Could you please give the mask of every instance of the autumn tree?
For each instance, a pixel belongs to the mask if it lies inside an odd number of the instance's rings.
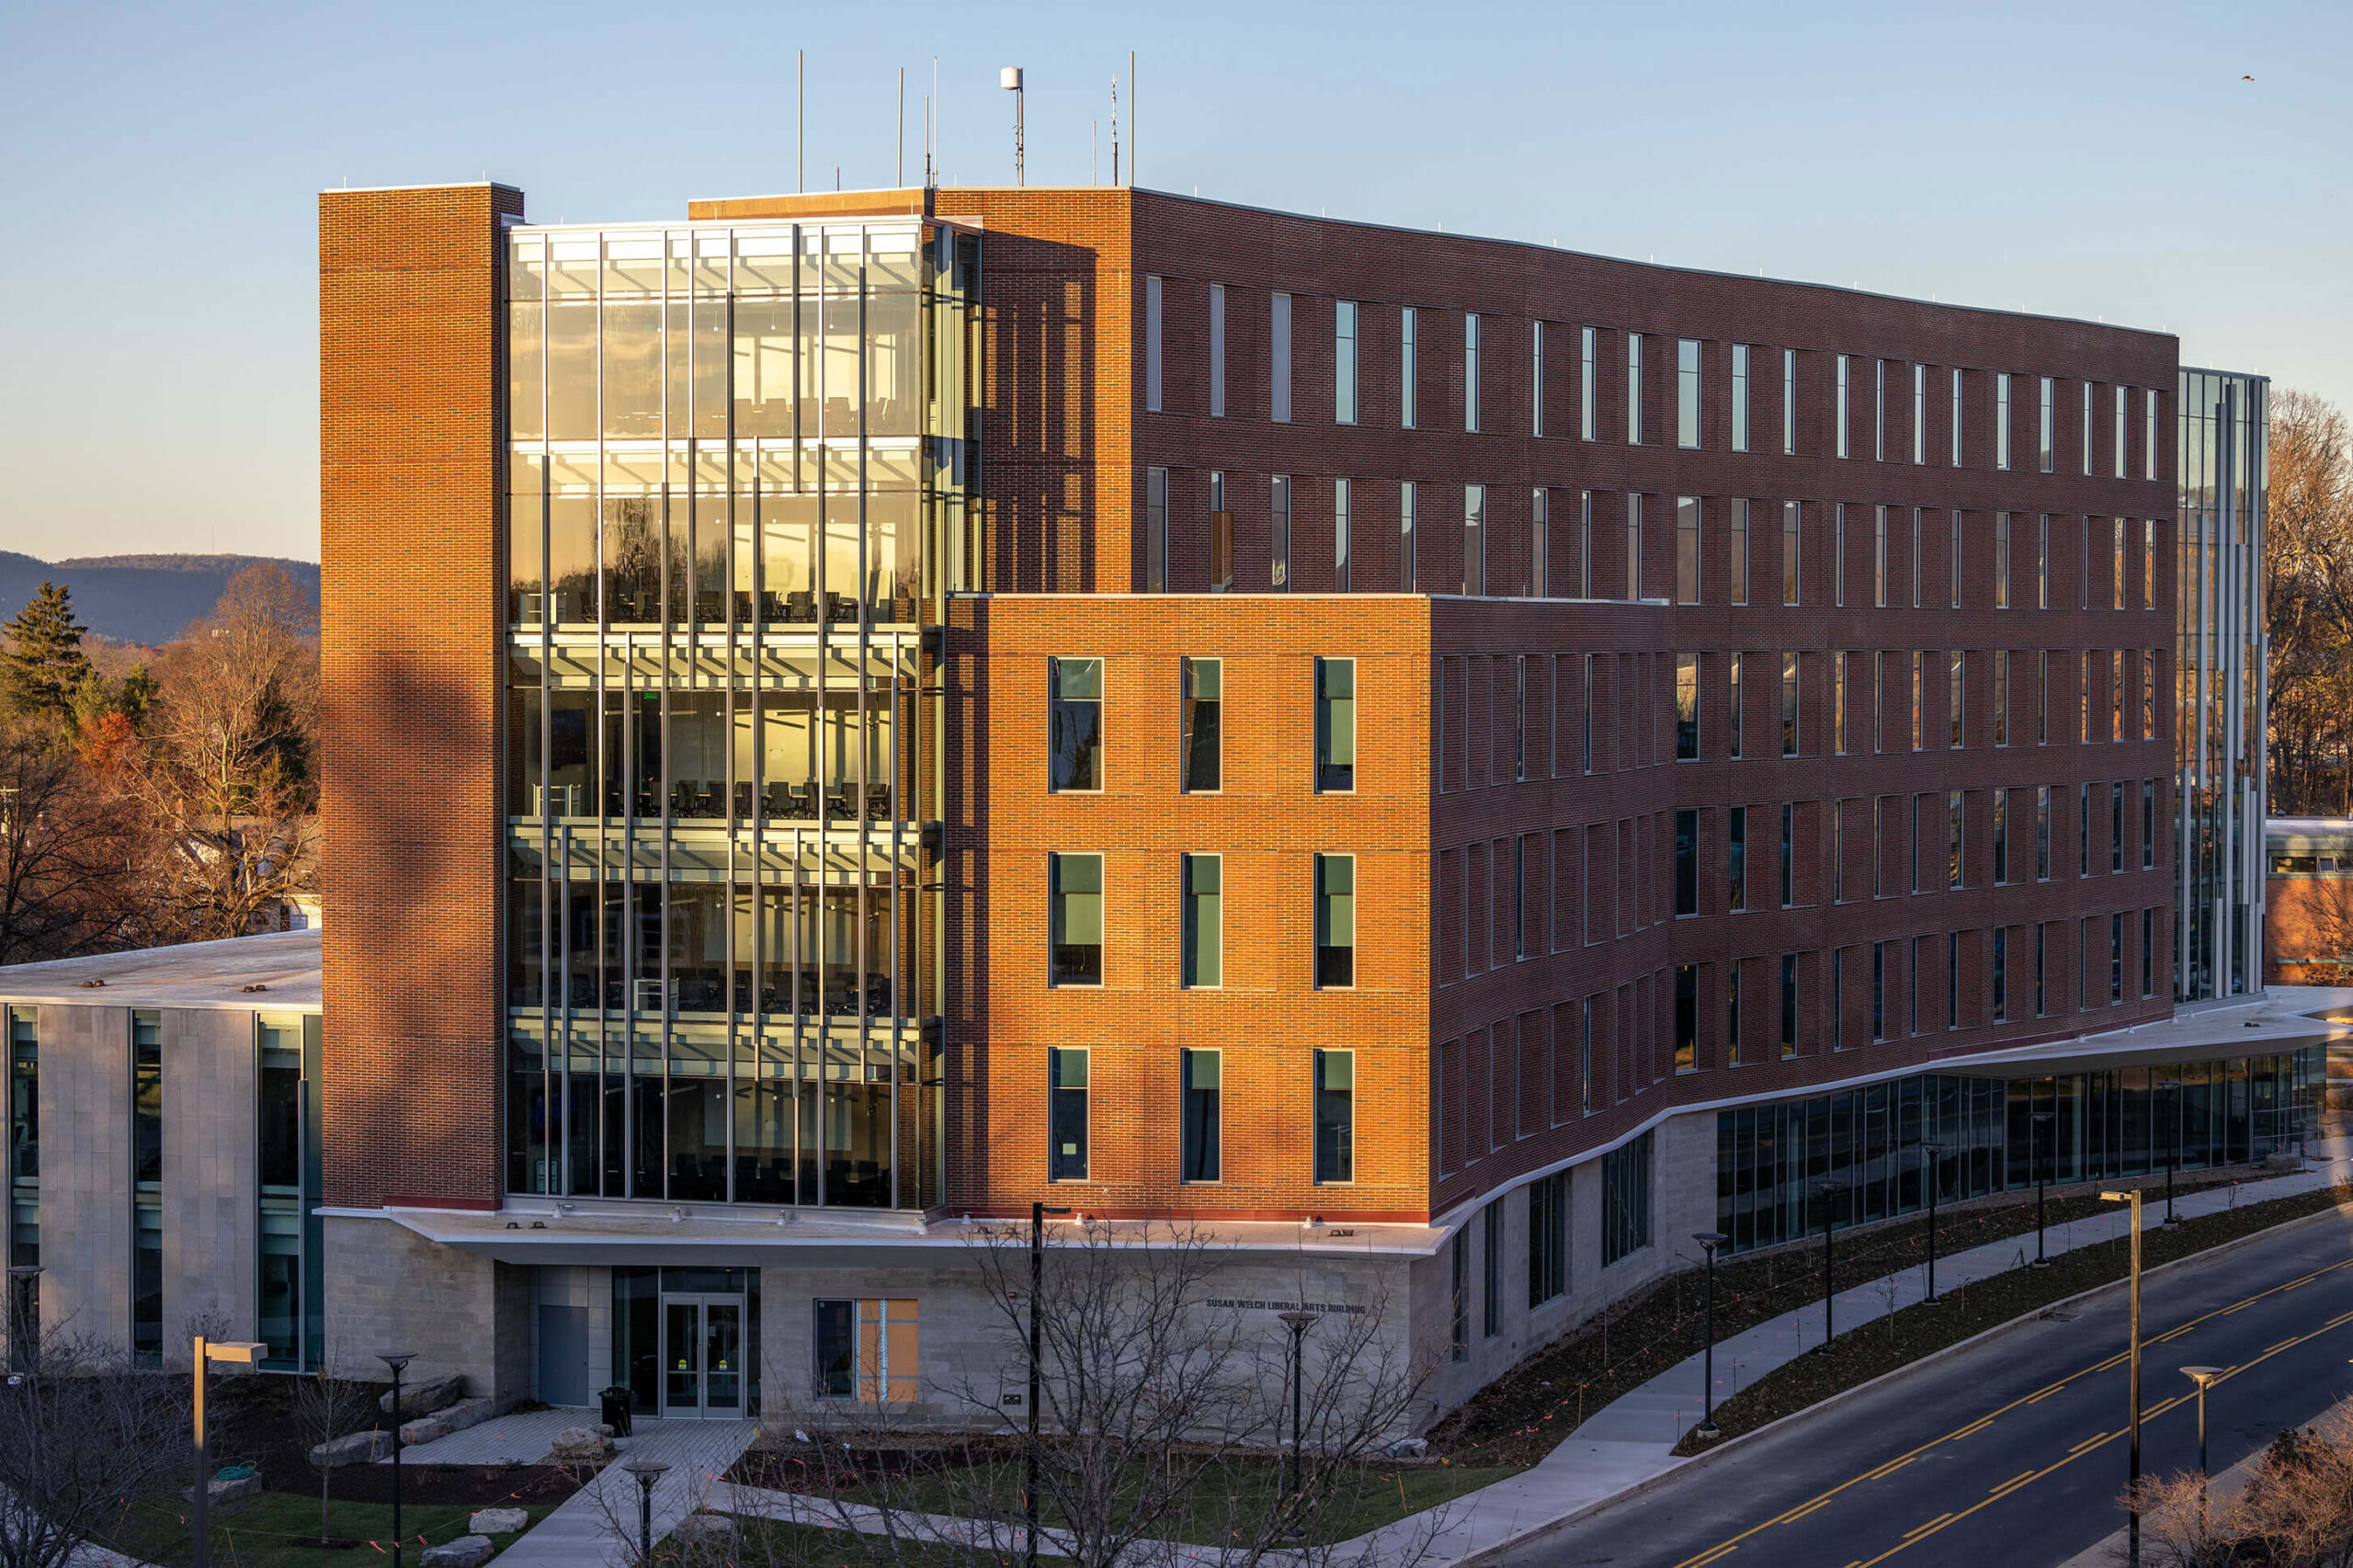
[[[2268,426],[2268,499],[2264,559],[2265,611],[2270,637],[2268,723],[2271,810],[2281,814],[2346,815],[2353,812],[2353,778],[2348,778],[2348,756],[2353,751],[2353,437],[2342,410],[2311,393],[2286,390],[2272,396]]]
[[[45,725],[19,719],[0,720],[0,965],[115,950],[147,939],[152,933],[153,839],[141,802],[103,788],[74,753],[59,748]]]
[[[71,723],[74,695],[91,668],[81,644],[85,630],[74,616],[68,589],[45,580],[33,598],[6,626],[7,647],[0,653],[0,694],[17,716],[63,727]]]

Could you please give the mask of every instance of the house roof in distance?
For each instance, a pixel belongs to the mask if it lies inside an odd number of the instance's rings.
[[[0,967],[0,1003],[317,1012],[321,1007],[322,933],[314,928]]]

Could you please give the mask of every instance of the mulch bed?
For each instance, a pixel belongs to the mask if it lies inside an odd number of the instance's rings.
[[[295,1420],[287,1376],[216,1377],[210,1385],[208,1403],[209,1448],[217,1464],[258,1463],[264,1489],[317,1496],[321,1474],[308,1462],[308,1444]],[[485,1466],[437,1466],[404,1462],[401,1492],[404,1502],[486,1506],[512,1502],[556,1502],[578,1491],[579,1482],[567,1471],[551,1465]],[[388,1504],[392,1499],[392,1466],[369,1463],[337,1467],[329,1483],[333,1498]],[[392,1417],[377,1414],[375,1429],[390,1430]],[[389,1392],[389,1383],[371,1392]]]

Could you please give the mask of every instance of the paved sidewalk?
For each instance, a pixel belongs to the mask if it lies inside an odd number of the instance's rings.
[[[656,1483],[653,1496],[653,1530],[655,1540],[663,1539],[689,1513],[697,1509],[758,1433],[754,1421],[642,1420],[635,1422],[636,1437],[621,1440],[619,1456],[586,1487],[563,1504],[499,1554],[496,1561],[506,1568],[618,1568],[633,1562],[640,1505],[638,1482],[622,1467],[635,1459],[661,1460],[672,1467]],[[564,1425],[581,1425],[593,1412],[567,1411]]]

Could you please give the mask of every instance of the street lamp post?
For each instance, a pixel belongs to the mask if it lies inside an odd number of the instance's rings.
[[[1815,1192],[1824,1199],[1824,1339],[1817,1350],[1827,1353],[1835,1335],[1835,1269],[1833,1235],[1836,1208],[1830,1200],[1847,1189],[1846,1182],[1833,1179],[1819,1183]]]
[[[392,1498],[393,1568],[402,1568],[403,1558],[402,1485],[403,1475],[401,1427],[404,1418],[401,1394],[403,1372],[414,1358],[415,1352],[381,1353],[377,1358],[386,1364],[392,1375]]]
[[[258,1363],[267,1350],[263,1344],[245,1342],[212,1342],[199,1335],[192,1337],[193,1386],[192,1426],[194,1454],[193,1529],[196,1568],[206,1568],[209,1563],[209,1500],[211,1477],[207,1454],[206,1399],[208,1365],[212,1362],[252,1365]]]
[[[630,1460],[622,1467],[638,1482],[641,1501],[640,1517],[640,1550],[638,1560],[641,1568],[652,1562],[651,1501],[653,1491],[659,1478],[670,1468],[666,1461],[640,1458]]]
[[[1703,1439],[1712,1440],[1721,1435],[1712,1418],[1712,1356],[1714,1338],[1712,1309],[1713,1294],[1713,1272],[1717,1249],[1731,1239],[1726,1233],[1712,1231],[1695,1233],[1693,1237],[1705,1250],[1705,1344],[1703,1366],[1703,1418],[1695,1434]]]
[[[2140,1561],[2140,1500],[2138,1493],[2142,1461],[2142,1275],[2143,1203],[2139,1188],[2125,1191],[2105,1191],[2100,1194],[2102,1200],[2129,1202],[2131,1235],[2130,1255],[2130,1326],[2128,1503],[2128,1561],[2136,1567]]]
[[[1936,1220],[1938,1198],[1941,1176],[1941,1156],[1946,1145],[1933,1141],[1925,1141],[1918,1146],[1924,1158],[1927,1189],[1927,1288],[1921,1304],[1935,1304],[1939,1299],[1936,1290],[1935,1270],[1936,1257]]]
[[[1279,1312],[1278,1316],[1289,1328],[1290,1338],[1290,1379],[1291,1400],[1291,1441],[1289,1492],[1295,1508],[1300,1487],[1300,1464],[1303,1382],[1302,1352],[1304,1332],[1322,1315],[1313,1311],[1294,1310]]]
[[[2175,1177],[2178,1163],[2180,1138],[2180,1090],[2184,1087],[2178,1079],[2162,1081],[2154,1087],[2170,1092],[2172,1114],[2169,1119],[2170,1131],[2165,1195],[2166,1204],[2165,1224],[2170,1225],[2178,1221],[2175,1208]]]
[[[2055,1153],[2050,1145],[2056,1117],[2055,1111],[2037,1111],[2029,1114],[2036,1131],[2037,1241],[2037,1256],[2029,1267],[2042,1268],[2050,1267],[2045,1249],[2045,1201],[2050,1165]]]
[[[1047,1215],[1068,1215],[1068,1207],[1051,1208],[1034,1200],[1030,1243],[1030,1290],[1028,1316],[1029,1346],[1026,1477],[1026,1568],[1036,1568],[1039,1519],[1039,1408],[1040,1401],[1041,1323],[1040,1312],[1043,1270],[1043,1221]]]
[[[2197,1415],[2200,1483],[2200,1538],[2203,1539],[2206,1528],[2207,1494],[2210,1473],[2208,1455],[2206,1415],[2206,1397],[2210,1386],[2222,1376],[2224,1369],[2210,1366],[2190,1366],[2180,1368],[2182,1373],[2191,1379],[2197,1389]]]

